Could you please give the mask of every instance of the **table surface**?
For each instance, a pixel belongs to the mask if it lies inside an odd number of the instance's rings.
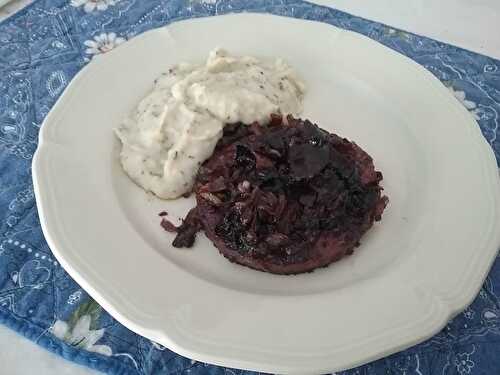
[[[312,0],[319,4],[328,5],[362,17],[429,37],[500,59],[500,10],[500,2],[496,0],[479,0],[472,2],[468,0],[421,0],[410,2],[405,2],[398,0],[379,0],[375,2],[362,0]],[[0,363],[2,363],[2,373],[13,375],[35,374],[40,375],[91,375],[97,372],[64,360],[11,331],[4,326],[0,326]],[[31,2],[31,0],[15,0],[0,9],[0,21]],[[1,5],[7,0],[0,0]]]

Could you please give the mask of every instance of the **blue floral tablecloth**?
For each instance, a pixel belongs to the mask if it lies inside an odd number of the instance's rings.
[[[0,24],[0,321],[30,339],[70,360],[112,374],[156,375],[161,374],[251,374],[244,371],[211,366],[179,356],[159,345],[133,333],[113,319],[77,285],[57,263],[43,237],[37,213],[31,179],[31,161],[36,148],[38,131],[45,116],[73,76],[97,54],[104,53],[142,32],[181,19],[244,11],[264,12],[320,21],[362,33],[408,56],[424,66],[441,80],[478,121],[485,137],[500,161],[500,61],[352,16],[339,11],[297,0],[38,0],[27,8]],[[498,258],[474,303],[431,339],[413,348],[341,374],[398,374],[403,375],[448,374],[500,374],[500,259]]]

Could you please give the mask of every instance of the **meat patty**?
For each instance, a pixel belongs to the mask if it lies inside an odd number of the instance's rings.
[[[389,199],[382,195],[382,174],[375,170],[372,158],[354,143],[321,129],[311,121],[273,116],[269,126],[232,124],[225,127],[223,138],[219,142],[213,154],[202,166],[197,176],[194,188],[197,204],[177,231],[174,247],[192,247],[196,231],[201,228],[222,254],[231,261],[259,270],[279,274],[297,274],[323,267],[352,253],[363,235],[381,216]]]

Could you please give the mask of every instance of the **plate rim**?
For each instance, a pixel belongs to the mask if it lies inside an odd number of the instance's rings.
[[[470,287],[470,279],[465,293],[450,299],[435,295],[430,306],[435,309],[427,320],[428,326],[421,336],[412,340],[408,338],[405,345],[393,345],[393,349],[388,349],[368,358],[362,358],[356,363],[343,364],[337,368],[333,363],[314,366],[309,363],[303,368],[276,365],[269,363],[264,366],[232,358],[226,358],[222,355],[217,358],[212,355],[207,356],[202,353],[198,353],[184,346],[178,342],[172,341],[167,346],[172,350],[182,355],[198,360],[224,366],[241,367],[261,371],[284,373],[295,373],[335,371],[356,366],[379,358],[414,345],[430,337],[442,329],[449,319],[470,304],[479,290],[495,258],[492,254],[496,253],[500,240],[499,232],[494,230],[494,224],[499,221],[497,213],[488,240],[484,247],[491,251],[484,251],[483,261],[481,265],[482,273],[476,277],[476,283]],[[157,333],[138,323],[130,320],[118,310],[127,310],[123,307],[117,308],[114,304],[110,304],[93,285],[89,284],[81,274],[65,259],[64,252],[60,250],[59,241],[51,226],[50,219],[47,213],[51,209],[42,190],[50,184],[43,178],[42,160],[49,152],[48,147],[55,145],[50,139],[50,124],[56,124],[58,120],[58,112],[64,108],[64,104],[76,90],[70,91],[82,83],[84,78],[93,68],[94,63],[84,66],[71,81],[44,121],[40,129],[38,146],[34,156],[32,165],[34,190],[42,228],[46,240],[55,256],[67,272],[100,304],[121,323],[136,332],[157,341],[166,342],[167,333],[162,332],[166,337],[158,337]],[[477,124],[463,108],[462,114],[472,131],[471,141],[482,155],[482,163],[492,184],[499,186],[498,171],[496,167],[496,160],[490,147],[485,140]],[[409,58],[383,46],[387,50],[405,60],[429,78],[440,90],[444,89],[440,81],[424,68]],[[195,22],[212,17],[176,21],[162,27],[144,32],[126,44],[139,43],[141,39],[152,33],[159,32],[181,22]],[[322,23],[318,21],[304,20],[268,14],[252,13],[244,13],[243,17],[271,17],[284,18],[299,22]],[[361,34],[341,29],[331,25],[326,25],[342,33],[351,34],[367,40],[375,44],[380,44]],[[493,197],[496,209],[500,207],[499,193]],[[218,17],[241,17],[242,13],[214,16]],[[113,50],[108,55],[113,55],[117,52]],[[97,61],[106,56],[99,56]],[[458,109],[458,103],[454,103]]]

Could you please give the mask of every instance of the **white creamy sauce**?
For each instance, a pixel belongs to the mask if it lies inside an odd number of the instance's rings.
[[[240,122],[247,124],[255,122],[265,125],[269,122],[271,113],[292,114],[296,115],[301,112],[305,87],[292,69],[280,59],[273,61],[262,61],[252,57],[242,57],[232,56],[222,49],[217,49],[210,53],[205,65],[196,65],[183,63],[173,67],[156,80],[153,90],[139,104],[134,113],[115,131],[122,143],[121,162],[124,170],[138,185],[164,199],[176,198],[190,191],[200,165],[211,156],[217,142],[222,136],[224,124]]]

